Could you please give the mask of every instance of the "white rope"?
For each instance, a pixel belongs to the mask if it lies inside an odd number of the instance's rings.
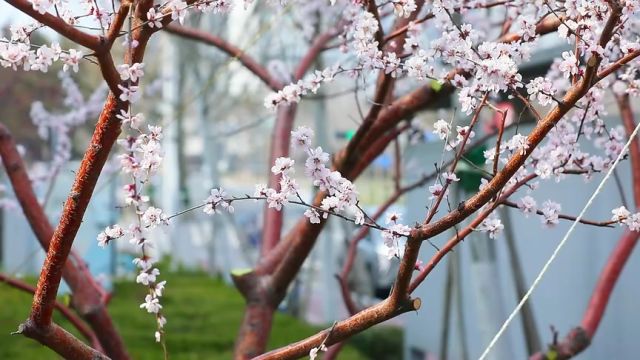
[[[503,324],[479,358],[479,360],[484,360],[495,345],[498,340],[529,298],[562,248],[583,216],[602,189],[615,168],[626,152],[628,148],[640,129],[640,122],[636,127],[626,143],[623,149],[614,162],[580,213],[574,221],[569,229],[555,249],[528,290]]]

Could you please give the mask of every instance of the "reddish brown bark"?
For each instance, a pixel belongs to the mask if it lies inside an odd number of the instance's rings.
[[[80,256],[71,251],[69,258],[64,265],[63,276],[73,293],[72,304],[78,313],[90,323],[107,354],[114,359],[124,359],[128,358],[123,342],[111,321],[107,312],[105,301],[107,295],[105,291],[94,279],[85,263]],[[43,249],[47,250],[54,231],[48,219],[34,193],[27,172],[11,135],[4,125],[0,123],[0,156],[20,206],[36,237]]]
[[[93,360],[104,359],[109,359],[108,357],[96,350],[88,346],[69,333],[59,326],[54,323],[50,323],[44,327],[34,324],[31,319],[28,319],[19,326],[17,333],[21,334],[38,341],[54,351],[66,359],[89,359]]]
[[[296,114],[297,106],[294,104],[290,105],[278,107],[276,121],[273,130],[270,154],[268,161],[268,187],[280,191],[280,183],[281,175],[276,175],[271,172],[271,164],[274,164],[276,159],[280,157],[288,157],[290,144],[291,133]],[[271,250],[277,243],[280,240],[282,228],[284,211],[278,211],[270,207],[265,202],[263,214],[263,226],[261,252],[263,256]]]
[[[590,344],[595,334],[604,315],[613,290],[626,263],[630,257],[640,237],[640,233],[636,232],[626,232],[619,241],[609,258],[603,269],[595,287],[593,293],[582,320],[581,326],[572,329],[566,337],[558,343],[549,345],[548,351],[537,353],[531,356],[530,360],[546,360],[557,359],[562,360],[571,358],[586,350]]]
[[[50,13],[41,14],[33,8],[32,3],[26,0],[4,0],[9,4],[24,13],[43,24],[49,27],[61,35],[72,41],[95,51],[99,50],[102,44],[102,40],[97,36],[86,33],[67,23],[62,19]]]
[[[87,207],[101,171],[107,159],[110,150],[121,131],[120,124],[115,115],[123,108],[123,104],[110,95],[101,114],[93,136],[86,153],[77,172],[76,178],[62,212],[59,224],[53,234],[38,283],[32,307],[32,313],[30,317],[35,326],[46,328],[51,322],[51,315],[65,263]]]
[[[125,109],[125,104],[116,98],[120,92],[118,88],[119,78],[110,53],[114,38],[119,31],[129,10],[129,3],[121,6],[108,32],[109,39],[100,38],[83,33],[50,14],[38,15],[21,0],[16,0],[11,3],[22,11],[54,29],[71,40],[94,49],[104,78],[112,91],[109,95],[99,119],[90,144],[84,156],[68,198],[65,203],[59,224],[55,230],[48,245],[47,254],[35,292],[30,317],[21,327],[21,332],[45,344],[64,356],[79,358],[91,356],[98,358],[99,356],[85,351],[81,342],[51,322],[51,317],[59,284],[67,266],[67,259],[71,253],[71,248],[98,179],[110,151],[120,132],[120,123],[115,115],[121,110]],[[97,307],[80,310],[87,311],[86,318],[94,328],[108,353],[112,347],[113,358],[128,358],[120,339],[115,332],[110,317],[104,312],[104,303],[98,303]],[[131,36],[140,44],[132,51],[125,54],[125,61],[141,62],[143,57],[147,42],[153,31],[146,27],[139,25],[146,21],[146,13],[153,3],[151,0],[141,0],[136,5],[133,18],[136,29]],[[45,223],[40,218],[37,231],[47,231]],[[100,333],[103,329],[114,332],[114,334]],[[97,38],[98,44],[88,43]]]
[[[102,351],[102,347],[94,332],[66,306],[56,301],[54,305],[57,310],[87,339],[93,348],[99,351]],[[31,294],[35,293],[35,287],[20,280],[7,276],[4,274],[0,273],[0,282],[4,283],[15,288]]]
[[[551,359],[553,355],[558,359],[569,359],[587,349],[597,330],[604,315],[613,290],[626,263],[630,257],[640,237],[640,232],[625,232],[621,237],[602,270],[582,319],[581,326],[575,328],[559,343],[549,345],[549,349],[532,355],[530,360],[542,360]],[[640,185],[638,181],[640,177],[640,147],[636,138],[630,144],[630,156],[633,185],[633,192],[636,209],[640,202]],[[622,120],[627,136],[631,136],[636,126],[628,95],[617,97]]]
[[[252,273],[247,275],[238,275],[232,274],[232,278],[236,286],[245,299],[246,305],[243,321],[248,326],[241,326],[236,340],[234,358],[239,360],[250,359],[262,353],[266,347],[273,319],[274,312],[278,304],[275,300],[273,289],[269,285],[265,278]]]
[[[403,269],[413,268],[419,245],[413,246],[421,240],[428,239],[459,223],[486,204],[501,191],[507,182],[524,163],[535,147],[542,142],[546,135],[555,125],[589,89],[594,83],[597,68],[601,60],[599,56],[594,55],[587,64],[582,81],[572,87],[558,106],[554,107],[538,124],[528,136],[529,148],[524,154],[520,153],[514,154],[503,169],[496,174],[486,187],[456,209],[434,223],[425,224],[413,230],[407,241],[407,246],[401,262]],[[318,334],[303,341],[266,354],[280,358],[290,358],[301,355],[298,351],[307,351],[320,343]],[[291,275],[286,273],[292,271],[297,272],[302,261],[291,260],[286,256],[274,274],[274,283],[290,281]],[[417,286],[415,282],[408,284],[412,273],[400,271],[396,280],[400,291],[394,291],[389,299],[385,303],[397,298],[402,298],[406,285],[410,293]],[[619,17],[619,9],[614,9],[604,28],[599,40],[600,45],[605,46],[611,37]],[[308,255],[308,244],[297,251],[292,250],[298,245],[294,240],[289,254]],[[366,320],[362,330],[378,323],[372,318]],[[433,266],[447,253],[440,250],[435,258]],[[348,324],[357,318],[360,325],[359,316],[362,312],[344,321]],[[451,248],[455,246],[458,242],[451,244]],[[445,249],[448,253],[451,249]],[[345,338],[353,334],[349,333]]]
[[[331,332],[324,332],[283,349],[267,354],[260,358],[285,358],[304,355],[313,347],[325,342],[329,345],[396,315],[419,307],[419,301],[408,299],[411,276],[422,241],[436,235],[467,218],[496,195],[560,118],[580,99],[599,76],[630,60],[626,56],[598,75],[599,58],[590,59],[582,81],[569,92],[561,104],[552,110],[529,136],[530,150],[523,155],[517,154],[491,181],[487,187],[448,215],[432,224],[427,222],[411,233],[396,281],[396,286],[389,299],[340,323]],[[236,355],[242,358],[254,355],[264,350],[275,307],[282,300],[288,286],[296,275],[313,246],[323,225],[310,225],[305,219],[301,220],[282,243],[275,245],[280,236],[281,221],[270,222],[279,231],[269,231],[269,251],[264,262],[254,272],[235,278],[236,284],[247,300],[247,313],[240,330]],[[92,144],[85,155],[70,197],[66,204],[61,222],[54,234],[35,296],[31,317],[23,326],[24,332],[58,350],[62,342],[74,340],[50,322],[52,306],[66,259],[70,252],[72,243],[109,149],[113,143],[110,124],[103,124],[101,116]],[[435,97],[428,86],[383,108],[382,104],[388,100],[393,81],[382,75],[376,91],[375,102],[361,127],[345,150],[336,156],[336,167],[350,179],[355,179],[360,173],[400,132],[392,131],[398,123]],[[23,0],[8,0],[15,6],[75,41],[90,43],[98,37],[85,38],[86,34],[49,18],[37,15]],[[133,37],[141,42],[132,56],[126,55],[133,62],[141,61],[148,37],[155,31],[140,25],[153,1],[143,0],[136,3],[136,30]],[[117,96],[117,78],[113,61],[101,43],[94,45],[103,75]],[[609,40],[619,18],[620,8],[612,5],[612,13],[598,42],[604,47]],[[69,356],[91,355],[76,342],[68,346]],[[549,26],[545,20],[538,25],[539,29],[558,27],[557,19]],[[367,7],[378,17],[376,4],[370,0]],[[384,43],[382,26],[376,36],[381,47]],[[113,23],[122,25],[120,13]],[[314,203],[318,203],[325,194],[318,194]],[[507,35],[502,41],[516,40]],[[295,71],[301,75],[306,71]],[[168,17],[162,23],[169,23]]]
[[[531,174],[520,181],[501,195],[497,202],[492,203],[489,207],[476,216],[466,227],[456,232],[456,235],[451,238],[421,269],[417,276],[416,275],[409,287],[409,293],[412,293],[424,280],[443,258],[461,242],[495,210],[502,200],[506,199],[511,195],[519,188],[537,176],[535,174]]]
[[[586,68],[583,79],[569,90],[561,102],[550,111],[537,125],[528,136],[529,148],[524,152],[518,152],[512,156],[502,170],[497,173],[482,190],[464,202],[463,206],[458,207],[434,223],[424,224],[419,228],[412,231],[411,237],[421,239],[429,239],[456,225],[478,210],[498,193],[525,162],[537,145],[543,141],[546,136],[561,118],[584,96],[594,83],[595,72],[602,58],[598,56],[594,56]],[[616,23],[617,14],[612,14],[601,36],[600,43],[609,39]]]
[[[583,351],[590,345],[591,340],[586,333],[581,327],[576,327],[570,331],[564,339],[558,343],[550,345],[550,349],[544,353],[540,352],[530,357],[530,360],[566,360]]]
[[[170,33],[211,45],[238,59],[246,68],[252,72],[273,90],[278,91],[284,86],[269,74],[268,70],[259,64],[242,50],[218,37],[199,30],[173,24],[165,27]],[[270,155],[268,164],[273,164],[276,158],[288,156],[290,135],[295,117],[297,105],[280,106],[277,112],[276,121],[273,132]],[[283,212],[268,208],[265,204],[264,212],[262,244],[261,250],[263,255],[269,252],[280,240],[281,235]],[[313,43],[298,65],[293,76],[295,81],[301,79],[312,65],[326,44],[339,33],[335,28],[316,37]],[[279,189],[279,182],[280,176],[274,176],[270,171],[268,175],[269,180],[268,187]]]
[[[302,357],[307,355],[312,348],[317,347],[324,341],[326,346],[330,346],[370,327],[372,322],[379,323],[404,313],[418,310],[421,305],[420,299],[410,299],[396,305],[389,299],[360,312],[348,319],[337,323],[329,335],[329,330],[323,331],[306,339],[256,357],[255,360],[288,359],[293,359]]]
[[[618,279],[638,240],[640,233],[636,232],[627,232],[622,237],[611,254],[594,289],[593,294],[583,318],[581,325],[589,338],[593,338],[604,315],[607,305]]]
[[[629,147],[632,175],[632,181],[634,201],[636,206],[640,206],[640,143],[637,138],[632,140]],[[631,136],[636,126],[636,121],[635,121],[629,97],[630,96],[626,94],[622,96],[616,96],[617,101],[623,126],[624,126],[627,136]]]
[[[275,309],[260,302],[254,303],[248,302],[244,312],[243,324],[249,324],[249,326],[241,326],[236,342],[234,358],[239,360],[252,359],[263,353],[267,346],[273,319]]]
[[[37,239],[46,251],[49,247],[49,243],[54,231],[47,218],[32,189],[30,180],[12,137],[4,125],[0,123],[0,156],[21,208]],[[100,285],[95,282],[83,260],[75,253],[71,251],[70,261],[65,264],[64,277],[74,293],[74,306],[82,314],[90,311],[99,306],[106,294]]]

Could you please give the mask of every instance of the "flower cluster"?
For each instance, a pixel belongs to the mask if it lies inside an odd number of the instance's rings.
[[[31,23],[26,25],[12,25],[10,28],[10,38],[0,37],[0,66],[16,70],[21,69],[25,71],[38,71],[46,73],[55,62],[60,62],[65,72],[71,69],[76,73],[79,69],[79,64],[84,55],[81,51],[74,49],[63,50],[57,41],[49,44],[32,44],[30,37],[32,33],[43,26],[38,23]],[[52,4],[47,0],[34,2],[34,8],[38,11],[45,11]],[[60,8],[59,14],[62,19],[68,19],[72,18],[69,12],[64,11]]]
[[[467,136],[467,140],[475,138],[475,132],[471,130],[469,126],[456,126],[456,138],[450,138],[451,124],[442,119],[440,119],[434,123],[433,128],[433,132],[437,137],[446,142],[445,147],[446,151],[450,151],[457,148],[463,141]]]
[[[388,229],[382,231],[382,237],[386,246],[388,247],[388,251],[387,255],[389,259],[395,257],[400,258],[400,247],[398,241],[401,237],[410,236],[411,228],[399,222],[401,215],[394,213],[390,213],[392,214],[387,214],[386,223],[389,226]]]
[[[55,42],[49,45],[41,45],[35,50],[33,50],[27,38],[24,42],[9,40],[5,38],[0,38],[0,66],[16,70],[20,68],[25,71],[38,71],[46,73],[55,61],[61,61],[63,65],[62,67],[65,72],[70,69],[76,72],[79,70],[79,62],[83,57],[83,53],[75,49],[71,49],[64,51],[60,48],[59,44]]]
[[[308,94],[309,91],[315,94],[322,83],[331,82],[338,71],[340,67],[331,67],[321,71],[317,71],[303,79],[292,84],[286,85],[283,89],[269,95],[264,99],[264,106],[269,109],[275,109],[280,105],[284,105],[296,103],[300,101],[302,96]]]
[[[96,118],[102,109],[104,98],[107,92],[106,85],[99,86],[87,99],[82,93],[78,85],[68,72],[59,72],[59,76],[64,96],[63,103],[66,111],[50,111],[45,108],[43,102],[37,101],[31,104],[30,115],[32,122],[37,128],[40,138],[50,141],[53,146],[52,158],[46,170],[41,174],[31,178],[36,182],[51,182],[56,175],[71,158],[73,130],[84,124],[90,119]]]
[[[319,207],[311,207],[305,211],[305,215],[311,223],[319,223],[322,218],[327,218],[330,213],[337,213],[349,210],[356,214],[355,222],[359,224],[364,223],[364,215],[357,205],[357,191],[352,182],[345,178],[337,171],[332,171],[327,166],[330,156],[319,147],[313,148],[311,142],[314,132],[306,127],[300,127],[291,133],[291,144],[292,148],[304,151],[307,155],[304,173],[320,191],[324,191],[328,194],[322,201]],[[257,197],[266,198],[269,207],[280,211],[283,205],[292,198],[299,198],[297,182],[291,176],[295,171],[295,161],[289,158],[282,157],[277,159],[271,170],[275,175],[280,175],[280,190],[268,188],[264,185],[257,185],[255,195]]]
[[[612,221],[618,222],[621,225],[627,226],[630,231],[636,231],[636,232],[640,231],[640,213],[632,213],[623,206],[612,210]]]
[[[153,267],[153,263],[149,257],[143,256],[144,257],[134,259],[133,262],[138,268],[140,272],[136,278],[136,282],[148,287],[149,292],[145,297],[145,301],[140,306],[141,309],[145,309],[149,314],[154,314],[157,324],[157,330],[154,335],[157,342],[160,342],[162,337],[164,327],[168,321],[162,313],[162,306],[160,302],[166,283],[166,281],[157,281],[157,276],[161,274],[157,268]]]
[[[558,224],[559,220],[559,214],[562,206],[558,203],[548,200],[543,203],[543,207],[539,210],[543,213],[542,214],[541,222],[548,227],[552,227]]]
[[[155,266],[156,261],[150,254],[150,249],[154,247],[150,235],[153,230],[160,226],[168,225],[169,218],[162,209],[151,205],[149,196],[145,195],[143,191],[146,185],[159,170],[163,160],[163,151],[161,145],[163,134],[161,127],[149,124],[144,128],[145,118],[144,113],[134,113],[131,105],[141,97],[141,93],[137,84],[144,75],[144,63],[138,63],[117,65],[117,70],[122,81],[118,86],[122,92],[119,99],[128,105],[115,116],[121,123],[125,131],[125,137],[117,141],[124,151],[118,158],[121,171],[130,179],[124,187],[124,204],[134,209],[135,220],[125,230],[118,225],[108,228],[98,236],[99,245],[105,245],[113,239],[128,236],[130,244],[140,252],[140,256],[133,261],[138,270],[136,282],[147,288],[148,293],[140,307],[155,316],[157,324],[155,335],[156,341],[162,341],[166,319],[162,312],[161,298],[165,289],[166,281],[159,281],[160,270]]]
[[[118,143],[124,148],[125,152],[119,156],[120,163],[123,172],[130,174],[136,179],[144,183],[158,171],[162,162],[163,154],[160,141],[163,137],[162,128],[156,126],[148,125],[149,133],[141,133],[137,136],[128,136],[127,138],[119,140]],[[133,124],[132,117],[127,113],[120,113],[119,118],[123,121],[129,121],[129,125]],[[140,119],[141,113],[135,116]]]
[[[491,239],[495,239],[498,234],[504,229],[504,226],[499,218],[493,214],[484,220],[476,230],[489,233],[488,234]]]
[[[638,50],[638,1],[619,1],[622,11],[608,44],[599,39],[612,8],[606,0],[528,1],[518,0],[504,6],[513,33],[497,40],[486,18],[487,1],[434,0],[423,6],[429,15],[416,22],[408,22],[404,39],[396,34],[384,38],[382,27],[386,20],[364,8],[362,1],[346,2],[340,21],[339,38],[347,55],[341,65],[315,72],[267,96],[263,104],[270,109],[299,102],[307,93],[316,93],[319,87],[341,73],[362,77],[363,83],[368,83],[370,74],[383,73],[398,79],[408,78],[421,84],[430,79],[434,92],[441,85],[455,88],[461,111],[469,116],[488,100],[516,95],[528,103],[517,91],[525,88],[529,100],[543,106],[551,105],[589,72],[599,74],[605,67]],[[507,133],[501,143],[485,152],[486,164],[497,168],[513,155],[531,155],[508,183],[507,188],[531,173],[542,180],[560,181],[570,172],[581,172],[587,181],[593,173],[608,169],[622,152],[626,137],[622,128],[608,126],[603,119],[606,114],[605,91],[610,89],[617,95],[640,95],[640,64],[636,61],[629,63],[590,88],[584,97],[561,119],[555,123],[544,143],[534,148],[530,138],[516,131]],[[164,323],[160,301],[165,284],[147,251],[152,245],[149,234],[155,228],[167,224],[169,219],[162,209],[153,206],[143,190],[163,163],[162,128],[146,124],[144,113],[133,111],[132,107],[142,96],[139,83],[145,72],[144,63],[117,65],[119,100],[127,104],[117,115],[127,133],[120,141],[125,153],[118,157],[122,171],[127,177],[124,203],[132,208],[136,221],[128,227],[109,226],[97,236],[98,244],[103,247],[116,239],[128,236],[142,254],[134,261],[139,271],[136,280],[150,291],[141,307],[158,318],[157,340],[161,340]],[[275,160],[270,172],[278,177],[278,185],[272,188],[262,185],[257,186],[254,198],[266,199],[269,208],[280,210],[289,202],[306,204],[305,216],[315,225],[332,214],[354,213],[354,223],[380,227],[391,256],[400,256],[399,238],[410,235],[411,228],[400,223],[398,214],[388,216],[387,228],[366,224],[366,216],[359,207],[355,185],[329,166],[330,156],[320,147],[312,147],[313,131],[303,127],[292,132],[292,146],[305,154],[304,173],[325,196],[319,205],[307,205],[300,197],[298,184],[294,178],[296,163],[292,158],[282,157]],[[58,166],[69,158],[71,147],[69,131],[99,111],[104,94],[85,100],[66,72],[77,72],[84,53],[75,49],[63,50],[58,43],[31,44],[31,34],[43,26],[36,23],[23,26],[11,26],[9,37],[0,39],[0,67],[46,72],[57,62],[63,68],[63,85],[68,89],[65,104],[72,110],[68,113],[52,115],[40,104],[34,104],[31,114],[41,136],[55,139],[54,165]],[[548,74],[525,83],[519,69],[530,60],[534,48],[539,42],[538,26],[550,10],[562,18],[557,35],[573,46],[555,60]],[[81,10],[71,9],[68,2],[56,0],[27,0],[36,12],[53,16],[73,26],[82,26],[83,30],[108,29],[115,16],[93,0],[80,3]],[[228,13],[235,4],[230,0],[170,0],[149,8],[142,26],[156,31],[174,20],[183,24],[190,11]],[[447,151],[461,150],[463,141],[474,138],[472,126],[453,126],[452,122],[438,120],[432,130],[442,140]],[[540,208],[533,197],[526,195],[516,204],[526,216],[538,212],[544,225],[553,226],[559,222],[561,205],[548,199]],[[201,206],[205,213],[233,212],[233,200],[217,187]],[[392,0],[379,6],[384,13],[410,19],[422,4],[413,0]],[[622,207],[613,210],[613,219],[635,231],[640,231],[640,216]],[[443,179],[428,188],[432,200],[446,197],[448,185],[459,180],[454,172],[441,174]],[[494,238],[504,227],[498,217],[490,216],[477,228]],[[320,2],[301,2],[308,8],[298,14],[322,13]],[[428,21],[436,30],[432,36],[426,36],[419,23]],[[581,146],[581,140],[593,142],[597,151],[588,153]],[[139,45],[128,33],[123,45],[132,49]],[[318,30],[322,24],[318,21],[311,26],[304,24],[305,32]],[[289,1],[271,0],[275,6],[285,6]],[[324,348],[312,349],[311,358]],[[395,90],[401,91],[404,82],[399,81]],[[244,0],[245,8],[252,0]]]
[[[211,190],[210,195],[205,201],[205,205],[203,209],[204,213],[211,215],[222,212],[221,209],[233,214],[234,208],[226,198],[227,194],[223,189],[219,188],[215,188]]]
[[[417,8],[415,0],[391,0],[394,8],[394,13],[399,17],[409,18],[410,16]]]
[[[517,204],[518,208],[522,211],[525,216],[526,217],[527,217],[531,214],[532,214],[536,213],[537,209],[537,203],[534,198],[528,195],[520,199]]]
[[[124,230],[117,224],[110,227],[106,227],[104,231],[97,236],[98,244],[101,247],[106,247],[110,241],[117,239],[124,236],[125,234]]]
[[[545,106],[551,104],[553,100],[553,97],[557,91],[551,81],[542,77],[537,77],[529,82],[526,87],[527,92],[530,96],[535,97],[540,105]]]

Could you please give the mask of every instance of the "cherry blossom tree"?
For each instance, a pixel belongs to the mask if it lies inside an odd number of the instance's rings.
[[[638,0],[500,0],[282,1],[259,4],[244,0],[88,1],[77,4],[59,0],[6,0],[2,7],[12,6],[33,19],[29,24],[12,24],[9,33],[0,40],[0,65],[18,71],[47,72],[55,62],[63,66],[61,81],[73,111],[60,116],[35,105],[31,115],[39,129],[52,129],[60,140],[49,173],[54,174],[69,157],[69,130],[80,123],[97,121],[57,225],[51,225],[33,189],[31,178],[8,128],[0,124],[0,154],[19,206],[47,255],[35,289],[3,275],[4,282],[35,294],[29,317],[17,330],[66,358],[130,358],[106,308],[107,293],[90,274],[84,261],[71,248],[99,178],[111,156],[126,180],[124,205],[131,213],[132,223],[112,224],[96,235],[100,247],[127,240],[138,249],[136,282],[148,290],[139,307],[156,318],[154,337],[163,346],[167,319],[163,313],[162,295],[168,285],[155,265],[153,229],[172,226],[172,218],[197,209],[210,216],[234,212],[234,203],[255,200],[265,208],[260,257],[252,270],[232,274],[235,285],[247,302],[235,347],[236,359],[283,359],[320,356],[335,357],[343,341],[379,323],[421,307],[421,300],[411,295],[437,265],[472,232],[485,232],[493,239],[505,228],[496,210],[503,206],[521,209],[522,216],[537,216],[546,227],[564,220],[585,226],[624,226],[626,230],[601,273],[581,323],[564,338],[532,355],[532,359],[569,358],[586,349],[598,328],[615,284],[640,235],[640,150],[631,99],[639,94]],[[255,194],[232,194],[219,187],[202,196],[202,202],[173,215],[151,203],[149,185],[163,163],[162,126],[147,122],[143,108],[160,105],[143,96],[146,77],[157,59],[145,55],[149,46],[165,33],[215,47],[240,63],[265,85],[264,107],[276,115],[271,138],[269,183],[256,185]],[[349,317],[335,323],[332,327],[291,345],[265,352],[275,312],[314,246],[329,216],[357,224],[338,282]],[[306,51],[299,59],[283,58],[284,67],[276,72],[224,38],[187,25],[189,17],[222,17],[256,8],[276,15],[284,33],[289,20],[299,27]],[[368,99],[355,133],[345,147],[330,155],[315,143],[313,129],[295,124],[299,103],[339,78],[354,78],[367,85],[363,90]],[[604,182],[621,160],[631,164],[634,203],[612,209],[612,219],[590,220],[562,212],[562,203],[535,197],[538,183],[578,176]],[[380,231],[391,257],[400,262],[390,296],[373,306],[362,308],[352,297],[347,280],[354,263],[358,242],[372,231]],[[442,163],[415,183],[403,183],[398,138],[413,132],[431,132],[442,141]],[[370,215],[360,205],[355,180],[391,145],[396,156],[394,193]],[[490,140],[490,148],[484,152],[486,167],[479,190],[459,204],[450,204],[450,190],[459,181],[458,166],[469,151]],[[431,194],[422,223],[403,224],[401,215],[386,211],[405,194],[418,188]],[[562,42],[568,50],[559,53],[544,75],[527,80],[521,72],[542,42],[550,37]],[[460,124],[444,118],[421,130],[412,119],[417,113],[450,96],[464,119]],[[86,66],[97,66],[106,85],[85,100],[74,85],[71,76]],[[525,134],[498,104],[503,98],[522,107],[536,119],[533,129]],[[425,263],[417,261],[423,243],[455,227],[455,235]],[[87,339],[87,344],[52,322],[53,309],[60,308]],[[32,35],[49,28],[74,45],[68,49],[53,43],[32,43]],[[304,207],[304,214],[289,232],[283,233],[283,207]],[[73,292],[73,312],[55,300],[63,277]],[[484,113],[500,118],[492,134],[475,136]],[[622,122],[620,126],[602,120],[608,109],[607,96],[615,98]],[[301,197],[299,179],[307,178],[317,189],[312,200]],[[315,68],[320,56],[337,60],[331,66]],[[500,14],[501,22],[486,21],[488,14]],[[586,143],[594,144],[596,152],[583,150]]]

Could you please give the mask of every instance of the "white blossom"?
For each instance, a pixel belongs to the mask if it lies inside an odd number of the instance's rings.
[[[203,212],[210,215],[214,215],[216,213],[220,213],[222,208],[230,213],[234,213],[234,208],[226,198],[227,194],[223,189],[219,188],[215,188],[210,190],[210,195],[205,201],[205,205],[203,208]]]
[[[287,157],[280,157],[275,160],[275,164],[274,165],[271,169],[272,173],[276,175],[280,174],[287,175],[295,170],[294,169],[293,167],[295,163],[294,160],[291,159]]]
[[[490,238],[493,239],[504,229],[504,225],[502,223],[500,219],[494,216],[490,216],[482,222],[478,228],[478,230],[482,231],[487,232]]]
[[[626,208],[625,206],[621,206],[617,208],[616,208],[611,211],[613,215],[611,219],[613,221],[615,221],[621,223],[628,218],[631,214]]]
[[[166,216],[161,209],[153,207],[149,207],[142,215],[142,222],[146,227],[153,228],[159,225],[166,224],[168,221]]]
[[[153,313],[157,314],[162,309],[162,305],[160,303],[158,298],[154,297],[151,295],[146,295],[144,303],[140,305],[140,308],[142,308],[146,309],[148,313]]]
[[[304,216],[308,218],[310,223],[315,224],[321,223],[320,222],[320,216],[317,210],[310,208],[311,209],[307,209],[304,213]]]
[[[535,200],[535,199],[528,195],[520,199],[517,204],[518,208],[522,211],[525,216],[526,217],[527,217],[531,214],[532,214],[536,213],[537,209],[537,204]]]
[[[429,187],[429,192],[431,193],[430,200],[433,199],[437,198],[442,195],[443,187],[441,184],[437,183]],[[445,197],[448,194],[444,194]],[[448,193],[448,188],[447,191]]]
[[[133,82],[137,82],[144,74],[144,63],[135,63],[130,65],[128,64],[122,64],[117,66],[117,70],[120,76],[120,79],[124,81],[129,80]]]
[[[433,133],[437,135],[441,140],[446,140],[449,135],[451,128],[449,124],[449,123],[442,119],[439,119],[433,126]]]
[[[524,155],[529,147],[527,137],[520,134],[515,134],[507,144],[507,148],[510,150],[520,154],[520,155]]]
[[[456,174],[452,172],[444,172],[442,175],[446,182],[450,183],[454,182],[458,182],[460,180]]]
[[[153,268],[153,269],[141,271],[136,278],[136,282],[145,285],[150,285],[148,284],[153,283],[156,281],[156,277],[160,274],[160,272],[157,268]]]
[[[118,225],[116,224],[110,227],[106,227],[104,231],[97,236],[98,244],[100,247],[104,247],[112,240],[117,239],[125,235],[124,230]]]
[[[74,49],[69,49],[68,53],[61,53],[60,58],[64,63],[63,67],[63,71],[67,71],[70,67],[74,72],[77,72],[79,68],[78,69],[79,61],[83,58],[83,53]]]
[[[304,126],[300,126],[295,130],[291,132],[291,146],[295,148],[299,148],[305,150],[309,149],[314,134],[313,130],[309,128]]]
[[[561,205],[557,203],[550,200],[546,200],[543,204],[542,208],[540,209],[542,213],[541,219],[542,223],[550,227],[558,224],[559,220],[559,213],[561,209]]]
[[[154,7],[152,7],[148,10],[147,14],[148,24],[149,27],[154,28],[154,27],[159,29],[163,26],[161,21],[162,19],[162,14],[156,11]]]

